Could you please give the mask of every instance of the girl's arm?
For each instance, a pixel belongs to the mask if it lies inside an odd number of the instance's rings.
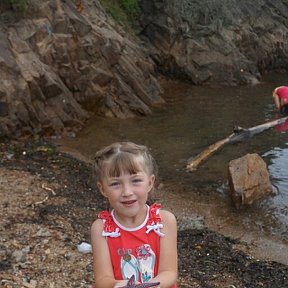
[[[280,101],[279,97],[277,93],[277,88],[273,91],[272,95],[273,95],[275,105],[277,110],[280,110]]]
[[[95,284],[96,288],[108,288],[125,286],[127,282],[126,280],[118,280],[120,281],[115,280],[112,265],[110,258],[110,254],[106,238],[101,235],[103,230],[103,224],[102,220],[98,219],[92,224],[91,231],[91,240],[93,255],[93,264]]]
[[[155,278],[152,279],[148,282],[160,282],[160,288],[168,288],[172,287],[172,285],[176,283],[177,279],[177,235],[177,226],[175,216],[171,213],[164,210],[160,210],[163,227],[161,231],[166,235],[160,238],[160,254],[158,274]]]

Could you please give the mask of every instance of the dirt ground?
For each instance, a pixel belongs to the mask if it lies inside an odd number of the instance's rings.
[[[88,164],[56,151],[55,147],[43,142],[8,142],[0,144],[0,256],[0,286],[8,288],[25,287],[31,288],[40,287],[56,288],[75,287],[91,287],[93,282],[92,263],[92,254],[81,254],[77,249],[77,245],[83,241],[89,242],[89,231],[91,224],[96,217],[98,211],[105,208],[105,201],[95,190],[92,184],[91,170]],[[276,262],[260,261],[245,253],[240,247],[247,244],[232,239],[210,230],[204,229],[181,230],[178,234],[179,268],[179,287],[201,287],[206,288],[219,287],[223,288],[266,287],[280,288],[288,287],[288,266]]]

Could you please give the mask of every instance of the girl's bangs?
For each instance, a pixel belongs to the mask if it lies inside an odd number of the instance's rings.
[[[114,157],[107,163],[106,164],[103,172],[109,177],[119,177],[124,174],[131,174],[129,175],[136,174],[143,170],[141,156],[138,157],[129,153],[120,153]]]

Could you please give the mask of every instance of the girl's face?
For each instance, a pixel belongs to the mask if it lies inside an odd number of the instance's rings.
[[[107,198],[112,208],[114,208],[117,219],[122,224],[126,226],[132,225],[136,225],[140,221],[139,225],[141,224],[142,218],[146,216],[146,206],[145,206],[148,196],[148,194],[151,190],[154,184],[155,179],[155,175],[148,175],[144,171],[140,171],[135,174],[127,174],[129,173],[122,174],[118,177],[106,177],[102,181],[97,183],[99,189],[103,196]]]

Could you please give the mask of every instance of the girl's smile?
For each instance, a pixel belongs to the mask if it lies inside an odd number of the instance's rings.
[[[136,202],[136,200],[131,200],[129,201],[122,201],[122,203],[123,205],[128,207],[132,205],[132,204]]]

